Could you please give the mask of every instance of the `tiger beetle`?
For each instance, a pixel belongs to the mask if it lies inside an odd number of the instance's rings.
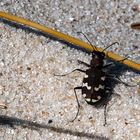
[[[72,121],[73,122],[77,117],[79,113],[80,105],[77,95],[76,90],[80,90],[82,91],[82,95],[85,99],[85,100],[88,104],[92,105],[97,108],[100,107],[104,107],[104,121],[105,119],[104,125],[106,125],[106,108],[108,101],[109,101],[112,94],[112,90],[106,83],[108,82],[106,81],[108,78],[112,78],[125,84],[124,82],[123,82],[118,78],[108,74],[105,69],[111,66],[114,63],[111,63],[105,64],[104,59],[105,61],[105,52],[104,52],[106,49],[115,44],[120,44],[117,42],[115,42],[110,45],[103,50],[103,51],[99,52],[95,46],[93,46],[86,36],[86,35],[81,32],[77,32],[83,34],[93,48],[92,54],[92,58],[89,64],[82,61],[78,60],[78,64],[79,63],[84,65],[89,68],[86,70],[79,69],[75,69],[69,73],[61,75],[54,75],[57,76],[65,76],[75,71],[79,71],[80,72],[85,73],[85,77],[83,78],[83,82],[82,86],[75,87],[74,90],[75,95],[77,102],[78,108],[77,113],[75,117]],[[126,59],[125,57],[124,61]],[[122,61],[124,60],[119,60]]]

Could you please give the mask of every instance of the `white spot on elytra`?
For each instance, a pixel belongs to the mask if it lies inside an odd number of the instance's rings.
[[[89,98],[85,98],[86,101],[89,102],[92,100]]]
[[[97,91],[100,89],[98,87],[94,87],[94,90]]]
[[[87,83],[83,83],[83,86],[87,87],[88,90],[92,89],[91,88],[91,86],[87,86],[89,85]]]
[[[87,87],[88,86],[87,83],[83,83],[83,86]]]
[[[101,96],[97,96],[98,100],[102,99],[101,98]]]
[[[88,78],[88,75],[83,76],[86,78]]]
[[[99,100],[92,99],[93,104],[94,103],[98,101]]]
[[[99,85],[99,89],[104,89],[104,86],[103,85]]]
[[[104,86],[103,85],[99,85],[99,87],[94,87],[95,92],[96,91],[99,91],[99,89],[104,89]]]
[[[83,94],[83,97],[86,97],[86,94]]]
[[[91,88],[91,86],[87,86],[87,89],[90,90]]]
[[[106,77],[104,75],[102,78],[101,76],[101,80],[104,81]]]

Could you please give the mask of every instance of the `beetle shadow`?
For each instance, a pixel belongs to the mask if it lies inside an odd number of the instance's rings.
[[[114,92],[114,88],[119,84],[123,84],[127,87],[134,87],[134,85],[130,85],[129,83],[122,82],[124,81],[119,78],[119,77],[123,75],[126,71],[130,71],[136,73],[136,74],[140,74],[140,72],[123,64],[119,62],[117,62],[113,60],[107,58],[107,63],[113,63],[113,65],[112,65],[106,69],[106,71],[107,75],[111,75],[113,77],[111,78],[112,77],[108,78],[107,76],[106,83],[106,87],[108,87],[110,89],[111,95],[107,100],[106,104],[110,101],[114,94],[118,95],[120,95]]]
[[[110,139],[102,136],[100,136],[89,133],[80,132],[71,130],[70,129],[66,129],[58,127],[55,127],[51,125],[48,122],[48,124],[32,122],[32,121],[20,119],[15,117],[11,117],[3,115],[0,115],[0,125],[7,126],[12,128],[15,129],[19,126],[23,128],[27,128],[32,130],[36,130],[39,131],[41,129],[47,129],[54,132],[67,134],[79,137],[82,137],[90,139],[101,140],[108,140]]]
[[[110,64],[110,62],[114,64],[108,68],[106,72],[107,72],[108,75],[114,75],[114,76],[119,78],[119,77],[125,73],[126,71],[130,71],[136,73],[136,74],[140,74],[140,71],[134,70],[136,69],[131,68],[126,65],[123,64],[119,62],[117,62],[113,60],[107,58],[107,62],[109,62]],[[113,79],[109,78],[108,81],[109,85],[108,86],[110,85],[113,89],[116,85],[116,84],[121,83],[127,86],[129,86],[129,85],[127,82],[126,84],[122,81],[119,82],[119,79],[118,81],[112,78]]]

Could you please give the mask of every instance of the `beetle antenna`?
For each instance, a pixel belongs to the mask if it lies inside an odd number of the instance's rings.
[[[93,46],[91,42],[85,34],[79,31],[79,32],[76,33],[81,34],[87,39],[87,40],[92,47],[93,49],[97,51],[97,48],[94,46]]]
[[[115,44],[119,44],[118,45],[120,44],[117,42],[115,42],[111,44],[105,48],[104,48],[102,52],[103,52],[107,49]]]

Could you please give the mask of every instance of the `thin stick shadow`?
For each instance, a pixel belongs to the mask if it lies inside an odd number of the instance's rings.
[[[73,131],[73,130],[56,127],[52,126],[49,124],[42,124],[34,122],[27,120],[20,119],[15,117],[11,117],[3,115],[0,115],[0,125],[8,126],[14,129],[16,129],[16,126],[21,126],[19,127],[26,128],[36,130],[43,129],[47,129],[51,131],[57,132],[58,133],[62,133],[69,134],[74,136],[83,137],[91,139],[100,140],[109,140],[109,139],[105,137],[92,134],[88,133]]]
[[[73,44],[64,40],[60,39],[49,34],[45,33],[42,31],[40,31],[36,29],[29,27],[25,25],[20,24],[15,22],[4,19],[1,19],[0,17],[0,22],[2,22],[9,25],[9,26],[14,27],[18,29],[23,29],[25,32],[30,33],[31,32],[39,36],[41,35],[52,40],[61,42],[63,44],[67,45],[72,48],[83,51],[89,53],[89,51],[85,50],[87,49],[81,48],[80,47]]]

